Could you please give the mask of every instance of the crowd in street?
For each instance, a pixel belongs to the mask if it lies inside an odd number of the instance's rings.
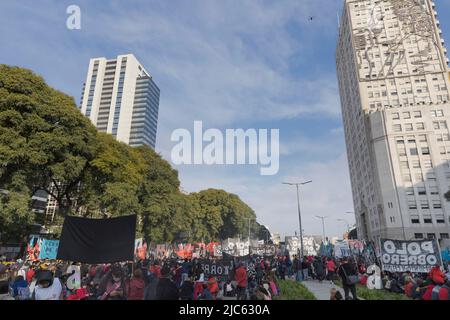
[[[230,275],[227,279],[219,278],[204,272],[201,264],[194,259],[177,260],[171,259],[152,259],[129,263],[100,264],[96,265],[78,264],[80,271],[80,283],[77,287],[70,286],[68,280],[73,274],[71,265],[60,261],[46,260],[32,262],[19,260],[12,262],[0,264],[0,300],[160,300],[219,300],[226,299],[249,300],[269,300],[280,293],[273,262],[256,257],[246,262],[236,262]]]
[[[352,257],[345,257],[338,259],[334,257],[306,256],[300,259],[295,255],[291,262],[289,256],[278,257],[277,270],[277,276],[281,279],[291,278],[297,281],[314,280],[319,282],[328,281],[333,285],[337,279],[344,290],[345,297],[340,297],[340,294],[334,290],[331,291],[330,298],[334,300],[345,299],[357,299],[356,285],[366,286],[369,278],[374,272],[368,274],[366,264],[363,259],[359,259]],[[438,263],[427,273],[397,272],[381,272],[380,276],[382,289],[394,293],[403,294],[412,299],[421,300],[450,300],[450,262],[447,262],[443,269]]]
[[[366,285],[369,277],[364,261],[353,257],[337,259],[333,257],[307,256],[300,258],[295,256],[291,260],[289,255],[266,258],[254,256],[245,260],[234,260],[233,269],[227,278],[218,277],[205,273],[201,264],[195,259],[148,259],[130,263],[122,263],[91,265],[85,264],[69,264],[61,261],[49,260],[27,261],[17,260],[0,264],[0,300],[163,300],[221,300],[226,299],[249,300],[271,300],[280,294],[279,280],[305,281],[310,280],[321,282],[328,281],[332,284],[339,283],[345,294],[343,298],[338,291],[332,289],[330,300],[357,299],[356,285]],[[384,290],[400,294],[404,294],[413,299],[430,300],[447,300],[450,287],[450,279],[449,264],[445,268],[445,274],[437,264],[429,273],[380,273]],[[79,284],[71,286],[68,280],[73,274],[73,265],[80,269]]]

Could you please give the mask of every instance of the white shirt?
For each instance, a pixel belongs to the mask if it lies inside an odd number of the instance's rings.
[[[60,280],[58,278],[54,278],[52,285],[47,288],[44,288],[39,285],[38,284],[35,288],[35,300],[60,300],[60,297],[62,292],[62,288]]]

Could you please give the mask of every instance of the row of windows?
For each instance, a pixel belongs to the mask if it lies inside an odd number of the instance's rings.
[[[416,239],[424,239],[424,234],[422,233],[414,233],[415,240]],[[431,240],[436,238],[436,235],[433,233],[427,233],[426,235],[427,239]],[[440,239],[449,239],[449,234],[447,233],[440,233],[439,236]]]

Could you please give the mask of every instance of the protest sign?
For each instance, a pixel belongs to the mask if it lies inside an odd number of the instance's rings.
[[[351,254],[357,256],[361,255],[363,252],[364,248],[364,244],[362,241],[358,240],[347,240]]]
[[[39,259],[56,259],[57,254],[59,245],[59,240],[40,239],[40,248]]]
[[[73,290],[79,289],[81,286],[81,277],[80,266],[74,265],[70,265],[67,270],[67,274],[71,275],[67,278],[67,285],[68,289]]]
[[[230,277],[233,268],[233,264],[232,260],[228,259],[215,260],[205,259],[201,259],[197,261],[201,264],[201,265],[204,272],[205,276],[213,276],[222,281],[226,281]]]
[[[442,265],[442,262],[437,241],[435,239],[431,240],[425,240],[419,241],[417,240],[411,241],[380,239],[381,259],[383,271],[398,272],[403,272],[407,271],[414,272],[421,272],[425,273],[430,271],[433,266],[437,264]]]
[[[298,254],[299,251],[301,246],[301,242],[299,237],[293,236],[286,236],[285,239],[286,250],[288,251],[290,256],[292,257],[294,255]]]
[[[312,256],[316,256],[320,251],[320,241],[317,241],[317,237],[311,236],[305,236],[304,238],[303,236],[304,255]]]
[[[223,252],[236,257],[240,257],[249,255],[250,251],[250,245],[249,241],[241,241],[240,239],[234,238],[229,238],[222,243],[222,248]]]
[[[366,285],[368,289],[378,289],[378,290],[383,288],[381,276],[381,269],[376,264],[369,266],[367,269],[367,273],[369,276],[367,280],[367,284]]]
[[[338,258],[349,257],[351,254],[350,248],[349,247],[348,242],[344,241],[336,241],[334,245],[334,254],[336,258]]]
[[[442,239],[440,243],[440,247],[441,251],[442,260],[448,263],[449,261],[450,263],[450,239]]]

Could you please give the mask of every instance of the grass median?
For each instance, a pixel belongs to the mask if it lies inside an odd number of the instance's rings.
[[[390,292],[384,289],[379,290],[375,289],[372,290],[367,288],[367,287],[360,284],[356,285],[357,296],[366,300],[412,300],[404,294],[402,294]],[[334,283],[342,288],[342,284],[341,280],[335,280]]]
[[[279,285],[281,294],[273,299],[276,300],[316,300],[316,298],[313,293],[312,293],[304,286],[298,282],[290,280],[278,280]]]

